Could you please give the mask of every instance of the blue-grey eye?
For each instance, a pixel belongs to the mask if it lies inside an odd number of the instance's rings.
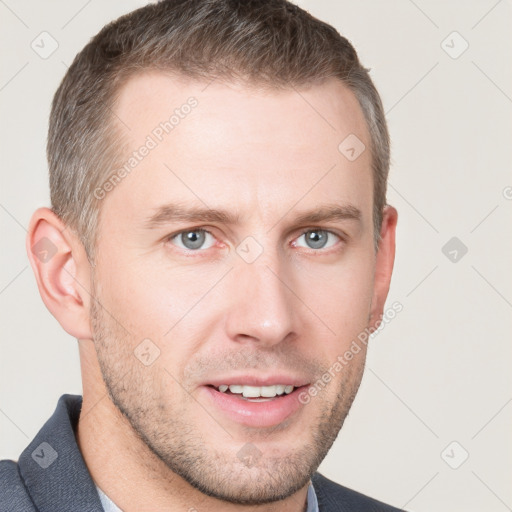
[[[214,238],[207,230],[198,229],[180,232],[171,239],[174,244],[181,248],[194,251],[207,249],[213,246]]]
[[[328,248],[335,244],[339,237],[335,234],[329,231],[324,230],[320,229],[315,229],[307,231],[300,236],[297,240],[297,245],[302,247],[306,247],[312,249],[323,249]],[[301,239],[305,239],[303,243],[301,243]]]

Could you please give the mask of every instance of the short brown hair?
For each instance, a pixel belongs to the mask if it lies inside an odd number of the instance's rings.
[[[92,191],[112,173],[122,149],[113,109],[121,86],[130,77],[145,70],[160,69],[176,72],[190,78],[232,80],[269,88],[286,88],[312,85],[333,77],[342,81],[356,96],[364,113],[371,139],[373,183],[373,219],[376,249],[378,245],[383,209],[386,203],[386,186],[389,167],[389,139],[385,117],[380,98],[366,69],[362,66],[352,45],[331,26],[315,18],[302,9],[286,0],[164,0],[134,11],[105,26],[74,59],[54,97],[50,119],[47,149],[52,208],[65,224],[74,229],[82,241],[89,257],[93,261],[100,204]]]

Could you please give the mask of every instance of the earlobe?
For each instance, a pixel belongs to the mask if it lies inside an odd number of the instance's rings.
[[[29,259],[34,272],[41,297],[47,308],[69,334],[79,339],[91,339],[91,334],[89,318],[90,290],[90,266],[86,256],[84,247],[74,233],[64,225],[60,218],[48,208],[39,208],[32,216],[27,235],[26,246]]]
[[[387,205],[384,209],[380,236],[381,236],[376,258],[374,281],[374,287],[370,319],[370,326],[375,326],[381,317],[389,290],[395,255],[395,238],[398,213],[394,207]]]

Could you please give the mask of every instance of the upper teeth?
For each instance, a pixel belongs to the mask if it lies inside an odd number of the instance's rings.
[[[245,397],[250,398],[265,397],[269,398],[284,394],[288,394],[292,392],[295,386],[291,385],[280,385],[262,386],[232,385],[220,385],[218,389],[222,392],[225,392],[229,389],[231,393],[241,394]]]

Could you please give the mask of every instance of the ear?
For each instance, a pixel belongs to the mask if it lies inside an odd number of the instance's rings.
[[[374,326],[380,320],[388,293],[392,274],[395,256],[395,238],[398,215],[396,209],[388,205],[384,209],[380,236],[380,240],[376,257],[374,280],[374,286],[370,318],[370,326]]]
[[[40,208],[34,212],[30,222],[26,242],[27,253],[36,278],[39,291],[43,301],[48,309],[61,325],[69,334],[78,339],[92,339],[89,317],[90,295],[90,266],[84,246],[72,230],[66,227],[57,215],[48,208]]]

